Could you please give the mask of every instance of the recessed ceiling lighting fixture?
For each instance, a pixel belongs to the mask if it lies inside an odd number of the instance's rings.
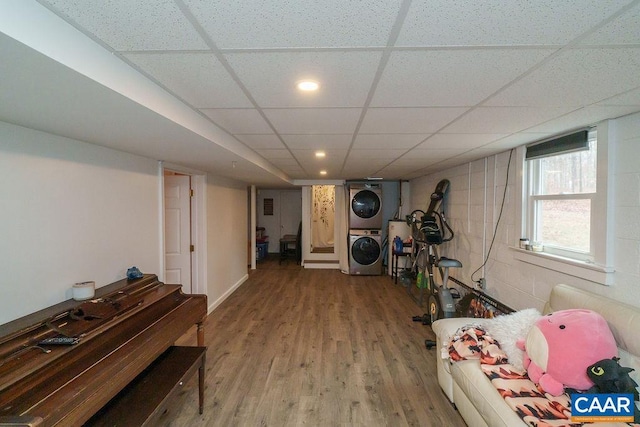
[[[318,158],[322,158],[326,157],[326,153],[323,151],[316,151],[315,153],[315,157]]]
[[[302,91],[309,92],[315,91],[319,89],[319,83],[314,81],[309,80],[305,80],[297,83],[297,88]]]
[[[320,175],[326,175],[327,173],[327,171],[325,170],[321,170],[320,173]]]

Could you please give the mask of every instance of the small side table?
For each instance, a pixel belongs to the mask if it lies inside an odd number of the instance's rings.
[[[392,251],[392,274],[394,279],[394,283],[397,284],[400,269],[399,266],[399,259],[404,257],[404,264],[403,271],[408,269],[407,265],[411,263],[411,259],[412,253],[410,252],[400,252]]]

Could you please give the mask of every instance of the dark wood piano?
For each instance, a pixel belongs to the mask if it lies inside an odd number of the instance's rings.
[[[192,327],[197,327],[197,346],[204,347],[203,323],[207,313],[207,300],[205,295],[189,295],[181,292],[181,286],[164,284],[154,275],[145,275],[139,279],[129,280],[125,279],[97,289],[94,299],[82,302],[69,300],[0,326],[0,425],[29,425],[29,419],[37,420],[43,426],[81,426],[87,421],[174,344],[176,340]],[[51,337],[76,337],[78,342],[72,345],[38,345],[42,340]],[[204,360],[202,362],[200,379],[202,411],[202,384]]]

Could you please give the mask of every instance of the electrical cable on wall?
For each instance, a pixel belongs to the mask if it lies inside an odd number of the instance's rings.
[[[500,210],[492,238],[489,248],[484,261],[481,266],[476,269],[471,275],[472,282],[477,283],[473,276],[486,265],[490,256],[495,240],[500,222],[502,217],[503,212],[505,203],[509,180],[509,175],[513,152],[513,148],[510,152],[507,167],[505,185]]]

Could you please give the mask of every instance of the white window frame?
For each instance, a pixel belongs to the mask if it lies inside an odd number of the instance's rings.
[[[521,193],[519,214],[520,214],[521,234],[513,243],[514,256],[517,260],[601,284],[610,285],[613,281],[613,238],[614,234],[613,207],[610,197],[613,193],[613,180],[609,173],[613,171],[611,166],[613,158],[610,154],[614,130],[611,122],[607,121],[597,124],[597,156],[596,193],[587,193],[561,197],[565,199],[572,197],[583,199],[591,198],[590,253],[581,257],[560,251],[548,250],[541,252],[535,252],[519,249],[519,241],[521,237],[532,236],[534,216],[532,198],[552,199],[556,196],[529,196],[530,192],[529,179],[525,163],[526,146],[522,146],[517,149],[518,183]]]
[[[595,205],[597,187],[596,192],[588,193],[554,194],[534,194],[538,188],[541,179],[540,172],[540,164],[539,159],[525,160],[525,168],[527,175],[527,189],[526,236],[531,236],[531,240],[535,242],[537,234],[537,228],[539,225],[539,213],[535,207],[541,206],[536,202],[550,200],[589,200],[591,211]],[[546,253],[589,263],[595,263],[595,243],[593,230],[594,226],[593,220],[594,220],[592,213],[590,227],[591,233],[589,237],[590,247],[589,253],[575,249],[558,247],[556,246],[544,245],[544,252]],[[596,186],[599,177],[596,175]]]

